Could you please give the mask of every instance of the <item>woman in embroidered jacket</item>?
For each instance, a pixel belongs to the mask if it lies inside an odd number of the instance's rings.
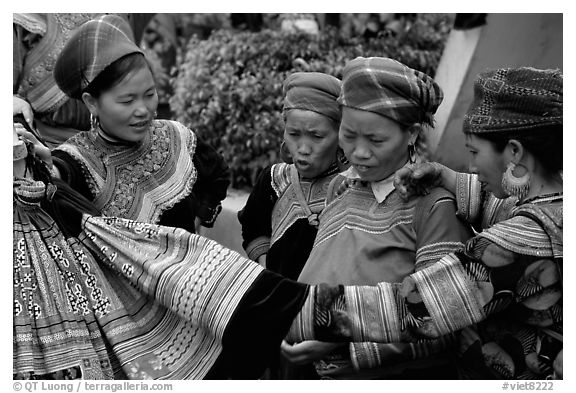
[[[414,193],[415,183],[420,189],[440,184],[454,192],[458,199],[459,212],[475,224],[480,233],[468,242],[464,248],[448,255],[432,266],[412,274],[399,283],[383,282],[374,287],[336,287],[315,289],[319,307],[310,314],[311,304],[303,308],[308,310],[293,327],[291,339],[297,341],[321,336],[325,340],[332,334],[346,340],[401,342],[432,338],[458,331],[460,377],[478,379],[562,378],[562,339],[563,181],[562,177],[563,79],[560,71],[523,67],[515,69],[497,69],[480,74],[475,83],[475,98],[463,121],[467,147],[471,154],[471,175],[456,173],[438,164],[423,164],[414,168],[405,168],[397,173],[398,188],[404,196]],[[357,367],[373,367],[379,364],[375,345],[366,355],[353,357]],[[314,326],[312,335],[308,324],[328,320],[326,313],[334,315],[330,326]],[[510,210],[510,197],[515,203]]]
[[[69,40],[56,61],[54,76],[59,87],[70,97],[84,102],[95,120],[91,131],[78,133],[54,150],[53,159],[57,175],[94,203],[103,215],[130,218],[140,221],[184,228],[192,233],[200,223],[208,227],[212,226],[221,208],[220,203],[225,197],[229,182],[228,169],[221,156],[209,146],[201,142],[191,130],[176,121],[154,120],[158,99],[154,78],[141,50],[133,41],[131,31],[126,21],[119,16],[107,15],[90,21],[81,26]]]
[[[297,72],[289,76],[284,83],[284,102],[283,111],[285,126],[283,147],[288,149],[288,157],[293,163],[279,163],[265,169],[261,174],[243,209],[237,214],[242,225],[243,245],[249,258],[259,262],[268,269],[296,280],[310,253],[318,227],[318,216],[324,207],[327,187],[332,178],[343,168],[344,163],[340,160],[343,156],[338,154],[338,130],[340,119],[340,110],[337,101],[340,91],[340,80],[330,75],[313,72]]]
[[[374,285],[380,282],[400,283],[409,274],[433,264],[444,255],[460,247],[473,234],[467,224],[456,217],[456,205],[453,195],[441,188],[433,189],[429,195],[404,202],[395,191],[392,182],[395,171],[417,159],[416,148],[424,125],[433,125],[433,116],[443,97],[440,87],[428,76],[391,59],[359,57],[349,62],[343,72],[342,90],[338,101],[342,107],[342,120],[339,132],[340,144],[351,164],[351,169],[333,179],[334,184],[344,183],[349,186],[338,196],[328,194],[326,207],[320,216],[320,224],[314,246],[298,280],[310,284],[320,283],[358,285]],[[383,363],[381,368],[358,372],[353,369],[350,357],[359,356],[367,350],[364,344],[354,344],[350,347],[335,344],[333,348],[323,343],[305,343],[293,348],[283,346],[287,355],[294,351],[308,351],[314,347],[317,352],[305,361],[318,360],[314,365],[321,376],[335,378],[392,378],[401,379],[424,378],[449,378],[455,375],[448,353],[453,337],[446,337],[429,344],[378,345]],[[343,188],[331,184],[331,188]]]
[[[166,227],[124,219],[99,217],[99,212],[88,200],[57,178],[52,178],[45,163],[50,164],[50,151],[21,125],[15,126],[20,137],[14,137],[13,248],[13,379],[147,379],[258,378],[277,353],[277,349],[304,301],[308,288],[269,271],[213,241],[177,228]],[[33,148],[21,138],[35,143]]]

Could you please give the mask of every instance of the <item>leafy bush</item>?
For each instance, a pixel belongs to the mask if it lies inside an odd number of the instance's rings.
[[[312,71],[323,72],[341,78],[343,69],[347,61],[359,56],[378,56],[394,58],[415,69],[434,75],[451,23],[450,17],[442,14],[420,14],[416,22],[400,36],[379,37],[366,41],[361,38],[343,38],[334,30],[326,30],[316,37],[301,33],[292,34],[268,30],[255,33],[249,32],[235,33],[225,30],[216,31],[206,41],[192,37],[178,65],[177,75],[173,81],[174,93],[169,103],[178,121],[187,125],[222,154],[230,166],[232,174],[232,188],[248,188],[253,185],[258,174],[264,167],[279,160],[279,148],[283,135],[282,106],[282,83],[289,74],[296,71]]]

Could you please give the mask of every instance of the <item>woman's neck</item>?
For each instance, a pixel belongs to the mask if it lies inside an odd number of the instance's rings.
[[[530,187],[528,194],[522,199],[522,201],[534,198],[539,196],[556,193],[563,192],[563,179],[560,173],[554,175],[538,176],[533,175],[531,180]]]
[[[101,139],[102,139],[106,142],[115,145],[125,145],[129,146],[134,144],[134,142],[127,141],[116,137],[111,135],[111,134],[104,130],[102,126],[101,125],[97,128],[97,132]]]

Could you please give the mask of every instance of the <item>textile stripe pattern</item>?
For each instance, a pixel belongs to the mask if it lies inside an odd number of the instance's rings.
[[[83,216],[83,231],[78,238],[65,239],[55,223],[38,204],[46,192],[42,182],[23,181],[14,188],[14,260],[13,278],[14,313],[13,374],[19,378],[35,378],[57,373],[70,375],[73,369],[82,370],[75,376],[87,379],[201,379],[208,373],[222,351],[222,337],[234,311],[245,294],[262,272],[261,267],[212,241],[179,229],[138,223],[128,220]]]
[[[124,359],[129,377],[139,377],[141,364],[138,360],[150,353],[155,353],[159,367],[166,367],[169,372],[159,377],[174,379],[200,379],[206,375],[222,350],[222,337],[227,324],[243,295],[264,269],[260,266],[206,238],[191,234],[181,229],[144,224],[125,219],[88,217],[84,220],[86,237],[83,241],[109,263],[112,268],[121,272],[135,288],[153,298],[167,309],[162,321],[155,321],[153,326],[147,326],[148,320],[153,319],[154,313],[139,316],[139,322],[147,333],[136,346],[126,342],[114,349],[125,353]],[[165,337],[151,348],[149,341],[156,337]],[[198,321],[193,324],[187,321]]]
[[[68,153],[86,170],[88,184],[94,197],[94,204],[104,215],[121,217],[146,222],[157,223],[162,213],[190,194],[198,173],[192,162],[196,146],[196,137],[191,131],[179,123],[171,121],[155,120],[152,124],[150,132],[141,143],[127,150],[125,147],[117,148],[101,142],[95,132],[88,132],[77,134],[68,142],[57,148]]]
[[[280,163],[272,166],[272,186],[278,196],[278,200],[274,206],[272,214],[272,231],[271,246],[277,240],[281,238],[290,227],[299,219],[307,218],[308,216],[301,205],[295,189],[296,185],[291,181],[291,171],[296,171],[295,165],[291,164]],[[300,180],[300,186],[312,213],[319,214],[324,208],[327,189],[332,176],[329,175],[335,174],[339,170],[335,165],[332,172],[327,172],[325,176],[313,181]]]

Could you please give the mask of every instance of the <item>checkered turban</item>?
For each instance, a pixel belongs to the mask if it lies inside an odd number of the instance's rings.
[[[339,79],[327,74],[315,72],[297,72],[288,76],[283,84],[284,101],[283,110],[296,109],[301,109],[313,111],[319,113],[328,117],[339,123],[341,118],[341,112],[337,99],[340,93],[341,83]]]
[[[419,71],[412,69],[393,59],[377,57],[365,58],[361,56],[347,63],[343,71],[342,90],[338,101],[341,105],[357,109],[373,112],[387,117],[403,125],[408,126],[418,123],[433,126],[434,114],[443,99],[443,92],[437,83],[429,76]]]
[[[464,118],[464,132],[479,134],[483,133],[502,132],[514,134],[520,131],[563,124],[563,76],[560,70],[542,70],[529,67],[507,68],[487,71],[478,75],[474,85],[474,99]]]
[[[105,68],[115,61],[126,55],[133,53],[143,53],[134,42],[133,32],[125,19],[116,15],[105,15],[82,24],[68,41],[59,56],[55,64],[54,75],[56,82],[62,91],[72,98],[80,99],[83,91]]]

